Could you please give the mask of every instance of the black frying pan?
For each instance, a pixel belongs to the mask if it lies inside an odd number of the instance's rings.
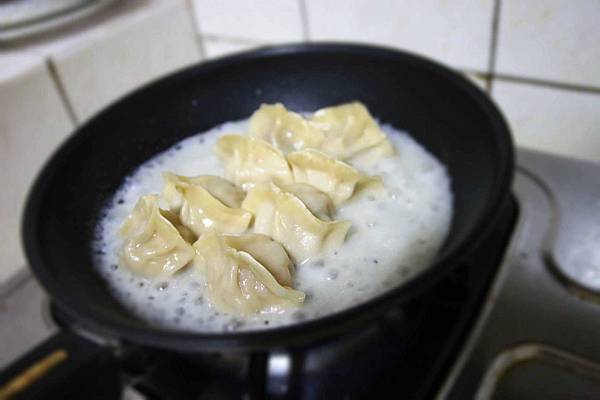
[[[364,46],[325,44],[304,44],[262,49],[194,66],[143,87],[112,105],[83,126],[59,148],[38,177],[28,198],[23,223],[23,239],[29,263],[36,276],[62,310],[88,329],[98,334],[140,344],[188,353],[221,350],[264,350],[303,344],[341,333],[353,326],[379,317],[391,307],[410,300],[451,271],[476,244],[508,198],[513,170],[513,149],[508,129],[501,115],[486,95],[463,77],[436,63],[404,52]],[[93,267],[90,243],[101,211],[125,177],[144,161],[182,139],[226,121],[248,117],[261,103],[281,102],[294,111],[308,111],[351,100],[360,100],[383,122],[407,131],[445,164],[451,176],[454,196],[454,217],[449,235],[433,266],[410,281],[374,299],[333,315],[287,327],[249,332],[214,334],[181,333],[153,327],[131,315],[113,297]]]

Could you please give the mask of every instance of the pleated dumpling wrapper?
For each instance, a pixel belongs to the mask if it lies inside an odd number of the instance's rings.
[[[119,252],[120,261],[135,273],[149,277],[171,275],[185,266],[194,258],[195,253],[192,245],[185,241],[177,229],[163,214],[163,210],[159,208],[157,195],[147,195],[141,197],[131,213],[124,222],[120,229],[119,233],[125,241]]]
[[[314,256],[326,251],[332,251],[338,248],[344,243],[346,235],[351,225],[350,221],[324,221],[315,216],[298,197],[291,193],[283,190],[274,184],[270,183],[258,186],[250,190],[242,204],[243,208],[251,211],[254,215],[253,231],[267,235],[283,245],[285,249],[295,263],[301,263]]]
[[[336,207],[349,199],[354,195],[364,191],[381,189],[383,186],[381,180],[376,177],[371,177],[363,174],[350,165],[331,157],[320,151],[313,149],[307,149],[288,154],[288,160],[291,166],[295,182],[308,184],[327,194],[332,200]]]
[[[294,266],[282,245],[266,235],[255,233],[245,233],[237,235],[222,235],[227,245],[250,254],[260,263],[268,268],[280,284],[288,286],[292,286],[292,276],[295,270]]]
[[[265,141],[247,136],[237,135],[225,135],[218,139],[216,146],[216,153],[225,163],[226,176],[245,190],[249,190],[256,185],[272,181],[282,184],[292,183],[292,175],[288,164],[282,152]]]
[[[301,115],[287,110],[280,102],[275,104],[264,104],[251,116],[249,124],[249,132],[250,136],[267,141],[285,153],[306,148],[318,148],[325,138],[324,133],[310,123]]]
[[[325,133],[325,139],[318,148],[324,152],[342,160],[372,163],[384,157],[394,154],[394,149],[387,137],[364,105],[358,101],[325,108],[316,111],[309,120],[312,125]]]
[[[225,205],[231,208],[239,208],[244,198],[245,194],[242,190],[231,182],[221,177],[212,175],[203,175],[191,177],[182,176],[167,172],[163,172],[163,177],[165,184],[162,195],[168,202],[173,212],[178,212],[183,202],[183,197],[177,185],[183,183],[191,185],[201,186],[211,193],[217,199]]]
[[[293,183],[288,185],[282,185],[281,188],[285,191],[290,192],[300,199],[313,214],[324,221],[331,221],[334,213],[334,208],[332,200],[328,195],[312,186],[304,183]]]
[[[184,177],[169,173],[163,173],[165,184],[162,195],[170,210],[179,215],[180,222],[198,236],[208,229],[215,229],[220,232],[227,233],[240,233],[245,231],[250,225],[252,218],[251,213],[239,207],[244,196],[243,192],[230,182],[222,178],[215,176]]]
[[[284,309],[300,305],[304,302],[305,294],[288,286],[282,285],[271,271],[268,265],[264,265],[248,252],[234,247],[238,243],[212,230],[202,235],[193,245],[196,251],[195,266],[206,278],[208,295],[212,302],[219,310],[236,315],[246,315],[254,313],[266,313],[279,312]]]

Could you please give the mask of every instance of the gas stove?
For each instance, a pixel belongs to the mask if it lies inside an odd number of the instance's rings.
[[[107,343],[83,330],[52,306],[29,272],[25,271],[2,288],[0,323],[0,365],[6,366],[3,376],[14,376],[23,363],[12,364],[34,346],[61,328],[96,342],[100,352],[110,347],[112,353],[100,364],[70,372],[69,384],[102,380],[102,388],[80,392],[61,393],[62,380],[50,379],[48,385],[57,386],[51,393],[66,398],[108,398],[212,398],[388,398],[391,389],[399,398],[487,399],[556,398],[599,399],[600,395],[600,187],[600,165],[520,149],[512,199],[505,206],[502,218],[495,222],[478,247],[455,272],[417,300],[389,314],[387,318],[330,341],[306,348],[279,351],[267,354],[214,354],[192,358],[150,349],[133,348],[124,344]]]

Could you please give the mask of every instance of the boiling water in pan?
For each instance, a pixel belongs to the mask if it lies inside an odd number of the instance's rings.
[[[396,155],[382,160],[370,167],[355,165],[365,173],[382,177],[387,190],[381,194],[361,196],[338,209],[334,219],[352,221],[352,226],[348,239],[339,250],[297,266],[294,287],[305,292],[307,296],[303,307],[289,309],[278,314],[260,314],[243,317],[227,315],[215,309],[205,296],[203,277],[189,268],[168,280],[156,280],[138,277],[119,264],[117,254],[121,241],[117,233],[119,227],[140,196],[151,193],[160,193],[163,185],[162,172],[169,171],[188,176],[207,174],[223,176],[223,168],[213,149],[218,137],[226,133],[246,132],[247,120],[225,124],[182,141],[142,165],[127,179],[105,211],[105,216],[99,226],[97,244],[97,268],[109,284],[115,295],[130,311],[153,324],[179,330],[202,332],[215,332],[271,328],[325,315],[353,306],[399,285],[430,264],[442,244],[450,225],[452,214],[452,198],[449,179],[444,166],[408,135],[389,126],[382,126],[396,148]]]

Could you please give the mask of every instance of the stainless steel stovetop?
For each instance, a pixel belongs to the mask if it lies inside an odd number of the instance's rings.
[[[600,165],[551,156],[539,152],[519,151],[517,173],[513,188],[519,204],[519,214],[516,226],[503,261],[487,296],[486,303],[459,357],[439,394],[440,398],[463,399],[469,398],[532,399],[600,399]]]
[[[600,164],[573,160],[530,151],[518,150],[518,167],[513,190],[519,204],[519,216],[507,250],[477,321],[438,394],[439,398],[461,399],[472,398],[497,398],[506,399],[529,398],[557,398],[600,399]],[[58,329],[49,314],[48,300],[29,272],[25,271],[0,288],[0,368],[8,364]]]

